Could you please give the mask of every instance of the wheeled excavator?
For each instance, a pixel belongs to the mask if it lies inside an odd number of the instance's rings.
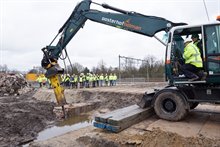
[[[58,104],[62,107],[64,112],[64,106],[66,103],[64,92],[64,90],[60,84],[60,76],[65,71],[59,66],[58,61],[62,52],[70,41],[83,26],[89,20],[106,25],[136,33],[149,37],[153,37],[157,38],[155,34],[162,31],[166,32],[168,37],[166,42],[165,69],[166,81],[168,81],[168,85],[162,89],[156,90],[152,93],[145,93],[138,105],[142,108],[149,107],[153,107],[156,113],[160,118],[172,121],[177,121],[182,119],[186,116],[190,109],[194,109],[198,104],[203,102],[210,103],[220,103],[220,22],[220,18],[218,17],[216,22],[212,23],[196,25],[189,25],[185,23],[175,23],[160,17],[146,15],[131,11],[127,11],[105,4],[100,4],[93,2],[90,0],[84,0],[78,3],[72,13],[64,24],[59,30],[57,35],[50,44],[42,49],[44,55],[41,63],[42,67],[46,69],[46,77],[50,79]],[[184,38],[190,37],[193,34],[197,34],[201,37],[202,45],[201,52],[204,66],[202,70],[207,74],[206,79],[195,81],[189,81],[183,74],[180,68],[183,61],[182,55],[184,51]],[[95,4],[107,9],[114,11],[112,12],[104,12],[89,8],[91,4]],[[58,40],[58,42],[53,45],[52,44],[59,35],[61,36]]]

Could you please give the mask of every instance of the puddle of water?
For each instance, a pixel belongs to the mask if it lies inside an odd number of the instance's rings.
[[[46,129],[38,134],[36,141],[41,141],[46,140],[50,138],[64,134],[71,131],[78,130],[78,129],[86,127],[92,125],[92,120],[89,120],[87,115],[77,115],[79,116],[74,116],[69,118],[50,128]]]

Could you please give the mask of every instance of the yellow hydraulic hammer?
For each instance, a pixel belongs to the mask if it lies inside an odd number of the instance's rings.
[[[42,67],[47,70],[45,76],[49,79],[54,91],[55,95],[58,105],[62,107],[62,111],[63,111],[64,118],[66,118],[65,110],[64,105],[67,104],[64,94],[64,89],[60,84],[61,79],[60,74],[62,74],[64,73],[64,69],[61,68],[57,62],[57,59],[51,58],[47,49],[48,48],[43,48],[42,50],[44,54],[44,56],[41,62]]]
[[[64,119],[66,117],[64,105],[67,104],[64,94],[64,89],[60,84],[60,80],[61,78],[59,74],[56,74],[56,75],[49,77],[49,79],[53,88],[57,102],[59,106],[62,106],[62,110],[64,115]]]

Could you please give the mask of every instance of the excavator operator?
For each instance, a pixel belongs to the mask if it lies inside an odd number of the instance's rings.
[[[202,43],[200,39],[198,34],[192,34],[191,38],[194,44],[197,45],[197,46],[200,50],[202,47]]]
[[[203,69],[203,64],[201,56],[201,54],[198,47],[194,44],[193,44],[191,39],[190,38],[186,38],[184,41],[184,50],[183,57],[185,60],[185,64],[182,65],[181,68],[182,71],[187,78],[189,78],[189,81],[193,81],[197,80],[202,79],[203,75],[203,73],[201,71],[202,67]]]

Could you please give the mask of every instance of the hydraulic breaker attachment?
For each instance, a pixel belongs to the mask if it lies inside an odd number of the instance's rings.
[[[154,92],[147,94],[147,93],[146,91],[142,98],[140,102],[137,103],[137,105],[141,108],[145,108],[153,106],[152,105],[152,101],[155,94],[155,92]]]
[[[56,99],[59,106],[62,106],[62,109],[63,113],[65,119],[66,117],[64,105],[67,104],[64,94],[64,89],[60,84],[60,75],[56,74],[58,75],[56,75],[49,77],[52,87],[53,87]]]
[[[43,67],[47,70],[45,74],[45,76],[49,79],[54,90],[55,95],[58,105],[62,107],[63,115],[65,119],[66,117],[64,105],[67,104],[64,94],[64,89],[60,84],[61,79],[60,74],[62,74],[64,73],[64,69],[59,66],[56,59],[52,58],[50,58],[48,50],[48,48],[43,48],[42,50],[44,54],[44,56],[41,62],[42,67]]]

